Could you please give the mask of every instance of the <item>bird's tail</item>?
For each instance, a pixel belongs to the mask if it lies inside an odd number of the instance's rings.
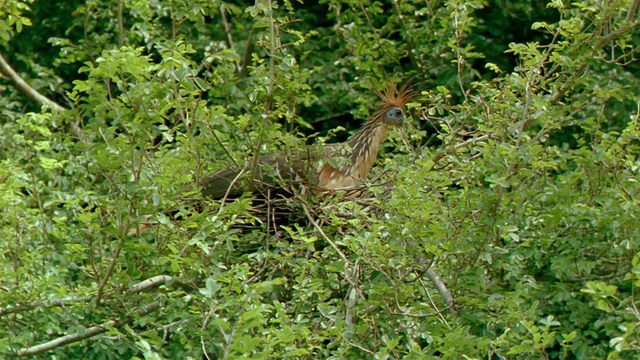
[[[242,195],[243,191],[241,179],[236,179],[241,172],[235,169],[224,169],[216,172],[203,178],[201,182],[202,189],[201,192],[204,197],[218,199],[225,197],[225,195],[233,197]]]

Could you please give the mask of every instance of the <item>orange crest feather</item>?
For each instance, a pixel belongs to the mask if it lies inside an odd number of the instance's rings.
[[[401,89],[397,92],[397,87],[395,83],[391,82],[387,87],[384,92],[377,91],[378,96],[383,100],[381,106],[385,109],[396,107],[399,107],[404,110],[405,108],[405,104],[418,95],[414,90],[410,88],[408,83],[403,85]]]

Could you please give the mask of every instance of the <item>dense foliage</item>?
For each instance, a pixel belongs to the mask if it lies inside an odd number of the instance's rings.
[[[640,285],[640,161],[640,69],[636,60],[640,46],[638,0],[533,1],[475,0],[416,1],[326,0],[314,3],[267,0],[243,3],[196,0],[96,0],[60,2],[5,0],[0,5],[0,309],[0,356],[113,359],[290,358],[441,358],[450,359],[559,358],[636,358],[640,347],[638,300]],[[285,201],[298,212],[287,219],[261,217],[250,193],[230,202],[202,198],[192,185],[208,173],[266,154],[298,148],[306,144],[344,140],[375,110],[376,91],[390,81],[409,82],[422,93],[409,104],[411,119],[386,142],[364,198],[299,196]],[[141,234],[130,230],[150,221],[158,225]]]

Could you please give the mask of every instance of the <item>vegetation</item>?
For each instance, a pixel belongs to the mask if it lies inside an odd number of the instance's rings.
[[[640,287],[640,141],[640,68],[636,59],[640,45],[638,0],[531,1],[477,0],[403,1],[323,0],[317,3],[264,0],[242,3],[196,0],[116,1],[96,0],[59,2],[4,0],[0,4],[0,310],[0,357],[44,356],[61,359],[411,358],[478,359],[637,358],[640,345],[638,294]],[[261,217],[250,194],[228,202],[201,198],[193,184],[209,173],[254,157],[325,141],[342,141],[375,110],[376,90],[389,82],[410,82],[421,94],[410,103],[411,119],[387,141],[363,200],[306,196],[288,200],[298,217],[285,222]],[[158,225],[140,234],[130,230],[150,221]]]

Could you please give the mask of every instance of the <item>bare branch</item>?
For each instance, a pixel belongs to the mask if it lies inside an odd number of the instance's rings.
[[[130,294],[134,294],[151,289],[174,280],[173,276],[166,275],[159,275],[145,280],[131,287],[128,292]]]
[[[426,271],[427,275],[434,285],[436,289],[445,302],[445,303],[451,310],[452,314],[456,314],[454,307],[454,302],[453,297],[448,289],[444,283],[432,267],[429,267]]]
[[[327,236],[319,225],[312,216],[309,211],[306,204],[303,203],[303,209],[307,217],[314,227],[320,234],[325,241],[327,241],[330,245],[336,252],[343,261],[345,263],[345,267],[351,266],[350,262],[344,254],[331,239]]]
[[[37,308],[62,307],[72,304],[82,302],[88,302],[92,300],[94,296],[85,296],[81,297],[68,297],[43,301],[29,304],[18,304],[11,306],[11,305],[0,308],[0,317],[6,315],[23,312]],[[130,295],[139,293],[143,291],[147,291],[158,286],[172,282],[178,287],[179,287],[186,291],[190,291],[194,289],[187,285],[179,282],[174,277],[167,275],[158,275],[140,282],[132,286],[127,293]]]
[[[457,313],[454,307],[454,301],[453,296],[439,276],[433,268],[433,263],[420,254],[416,253],[415,258],[422,266],[426,268],[425,272],[427,276],[431,281],[449,309],[452,315],[456,315]]]
[[[20,349],[17,353],[18,356],[26,356],[39,354],[71,343],[81,341],[106,332],[111,328],[119,328],[133,320],[133,316],[129,315],[119,320],[112,320],[86,329],[81,333],[79,332],[63,336],[47,342],[31,347]],[[139,317],[144,316],[160,308],[160,302],[158,301],[145,306],[133,312],[133,314]]]
[[[47,106],[51,108],[56,112],[62,112],[66,109],[52,100],[49,99],[34,89],[21,78],[5,60],[0,52],[0,73],[8,78],[13,85],[30,100],[41,106]]]
[[[627,22],[631,22],[635,15],[640,5],[640,0],[633,0],[628,9],[626,20]]]
[[[249,34],[245,48],[243,60],[240,66],[239,72],[241,77],[246,77],[248,74],[254,47],[254,37],[257,31],[253,26]]]
[[[83,297],[68,297],[59,299],[55,299],[46,301],[39,303],[26,304],[22,305],[19,304],[6,306],[0,309],[0,317],[6,315],[17,313],[21,313],[29,310],[37,308],[58,307],[62,307],[71,304],[81,302],[88,302],[93,298],[90,296]]]
[[[354,279],[351,278],[351,273],[350,266],[351,268],[351,263],[341,250],[337,246],[324,232],[320,226],[312,216],[309,211],[308,207],[306,203],[302,202],[302,206],[305,213],[307,217],[316,230],[319,232],[323,239],[329,243],[331,247],[335,250],[344,263],[345,267],[345,279],[353,286],[351,287],[357,288]]]
[[[224,31],[227,36],[228,45],[230,49],[234,49],[236,47],[235,46],[231,32],[231,26],[227,18],[226,13],[226,9],[224,5],[220,5],[219,9],[220,11]]]
[[[116,263],[123,246],[123,241],[121,238],[120,240],[114,254],[106,273],[101,282],[98,288],[98,291],[96,297],[96,304],[100,304],[102,297],[104,288],[112,274]]]
[[[6,61],[0,52],[0,73],[6,77],[15,87],[31,101],[41,106],[47,106],[57,113],[64,111],[66,109],[54,101],[43,95],[33,88],[19,75],[15,71]],[[69,121],[68,126],[75,136],[82,140],[85,138],[84,134],[77,121]]]

